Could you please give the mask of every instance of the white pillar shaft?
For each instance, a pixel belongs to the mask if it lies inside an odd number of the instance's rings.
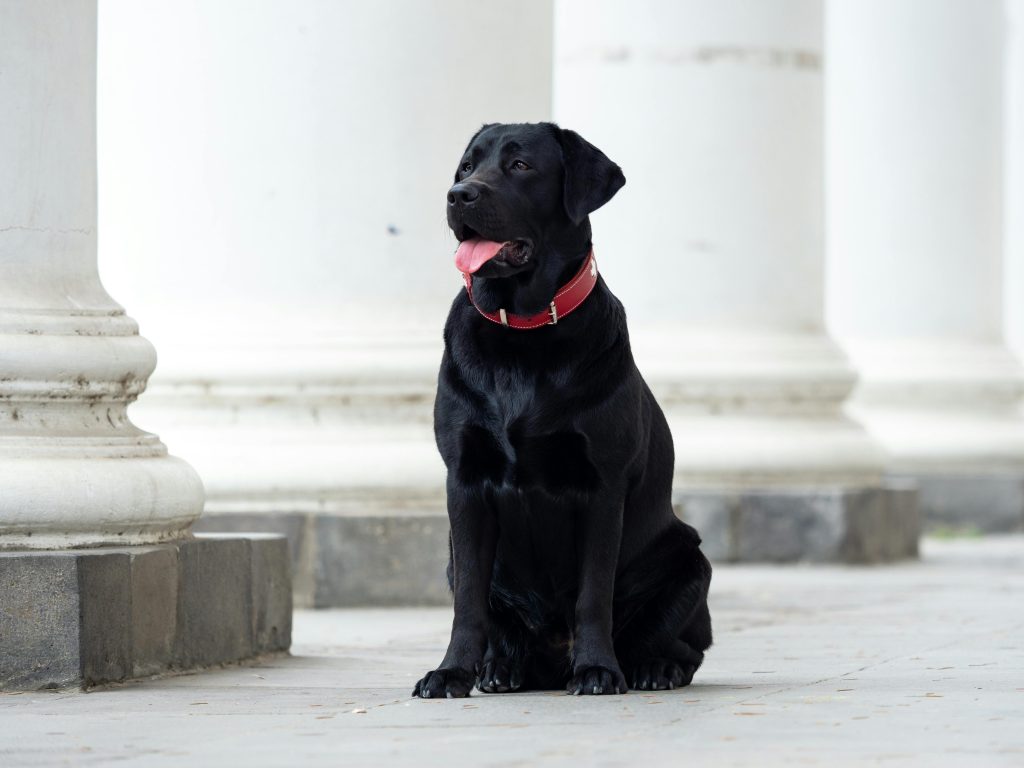
[[[551,0],[450,0],[439,4],[412,0],[267,1],[108,0],[101,7],[100,116],[102,263],[109,287],[142,312],[138,318],[161,351],[161,364],[141,413],[197,465],[208,487],[210,510],[359,511],[408,495],[443,509],[444,470],[434,445],[430,417],[445,314],[462,284],[452,259],[456,244],[445,223],[445,196],[467,140],[486,121],[537,121],[550,118]],[[139,34],[153,24],[160,35]]]
[[[819,0],[774,0],[765,3],[652,0],[624,4],[611,0],[561,0],[557,6],[556,118],[581,130],[627,171],[627,186],[610,208],[595,215],[595,244],[608,254],[606,272],[639,325],[660,323],[804,333],[822,328],[821,10]]]
[[[830,317],[834,332],[845,338],[956,338],[972,341],[995,341],[1001,337],[1001,290],[1002,38],[1002,4],[1000,0],[868,0],[832,3],[829,14],[830,250],[835,263],[831,272]]]
[[[0,1],[0,240],[0,548],[80,546],[93,544],[150,542],[181,535],[202,510],[202,486],[188,464],[169,457],[157,437],[137,429],[127,418],[126,407],[142,391],[156,361],[152,346],[137,335],[137,326],[101,287],[96,268],[96,4],[94,0]]]
[[[1024,0],[1006,0],[1007,20],[1007,60],[1005,91],[1005,145],[1006,191],[1004,224],[1005,268],[1005,297],[1006,339],[1019,358],[1024,357]]]
[[[1004,15],[1002,0],[860,0],[830,4],[828,16],[828,176],[830,271],[828,282],[829,323],[848,349],[862,375],[855,411],[892,454],[894,469],[987,472],[1024,464],[1024,425],[1012,415],[1022,386],[1021,369],[1002,341],[1003,110],[1002,105]]]
[[[843,356],[823,331],[822,20],[820,0],[773,0],[757,3],[714,0],[646,0],[626,4],[613,0],[558,0],[556,18],[555,114],[560,122],[580,131],[623,167],[628,183],[616,199],[594,216],[595,246],[610,287],[626,304],[639,365],[670,412],[677,452],[677,485],[877,483],[880,457],[862,430],[844,419],[840,408],[855,379]]]

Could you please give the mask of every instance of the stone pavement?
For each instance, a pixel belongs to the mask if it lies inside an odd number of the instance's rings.
[[[259,665],[128,684],[93,692],[0,694],[0,767],[115,764],[152,766],[459,765],[771,765],[1024,765],[1024,537],[925,542],[922,563],[872,567],[800,566],[718,567],[711,600],[717,640],[693,686],[677,691],[590,698],[547,693],[477,695],[465,700],[411,700],[408,695],[418,675],[441,659],[450,616],[446,609],[395,609],[298,612],[292,658],[271,659]]]

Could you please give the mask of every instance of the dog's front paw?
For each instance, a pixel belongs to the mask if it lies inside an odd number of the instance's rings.
[[[568,694],[580,695],[622,694],[627,692],[627,686],[623,675],[617,667],[611,668],[600,666],[592,666],[579,669],[573,676],[566,688]]]
[[[492,658],[484,661],[477,683],[478,690],[488,693],[501,693],[518,690],[522,685],[522,662],[516,659],[508,658]]]
[[[695,665],[682,663],[672,659],[654,658],[638,664],[633,673],[632,688],[642,690],[662,690],[679,688],[690,684],[696,670]]]
[[[454,667],[438,669],[427,673],[416,685],[412,693],[413,697],[430,698],[454,698],[467,697],[476,680],[475,672]]]

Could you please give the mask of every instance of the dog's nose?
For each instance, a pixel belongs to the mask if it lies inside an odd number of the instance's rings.
[[[450,188],[447,197],[448,205],[453,206],[459,203],[463,205],[472,205],[479,197],[479,190],[473,185],[465,183],[457,183]]]

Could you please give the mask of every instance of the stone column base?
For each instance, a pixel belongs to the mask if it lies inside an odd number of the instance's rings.
[[[894,481],[877,488],[790,488],[725,491],[676,491],[674,498],[678,515],[697,528],[703,540],[702,548],[711,560],[735,562],[823,562],[868,563],[917,557],[920,522],[915,489],[912,483]]]
[[[205,513],[193,528],[205,531],[234,531],[259,530],[283,534],[288,537],[292,556],[296,607],[309,608],[448,605],[452,602],[447,580],[449,522],[445,509],[428,509],[411,514],[405,511],[374,511],[363,514],[226,512]]]
[[[196,530],[213,531],[261,530],[288,536],[295,576],[295,604],[302,607],[318,607],[448,605],[451,601],[445,571],[448,559],[448,520],[443,508],[428,505],[416,511],[383,510],[358,514],[287,512],[206,512],[195,525]],[[883,488],[787,489],[748,491],[675,492],[679,516],[696,525],[704,540],[703,549],[713,561],[801,561],[867,563],[916,557],[920,530],[915,486],[894,480]]]
[[[287,542],[283,537],[253,534],[234,536],[205,535],[164,545],[88,549],[0,551],[0,691],[88,686],[248,659],[261,654],[287,651],[291,641],[291,580]]]
[[[932,531],[978,532],[989,533],[1011,532],[1024,530],[1024,470],[978,472],[908,473],[894,476],[918,485],[919,503],[925,529]]]

